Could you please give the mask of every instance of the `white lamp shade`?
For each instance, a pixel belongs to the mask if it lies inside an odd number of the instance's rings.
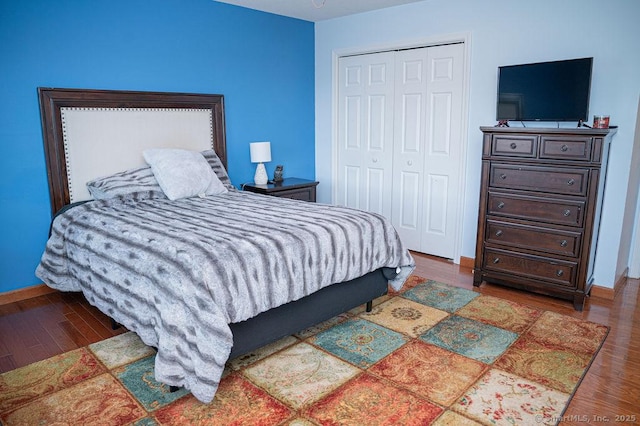
[[[271,157],[270,142],[254,142],[250,144],[250,154],[252,163],[262,163],[271,161]]]

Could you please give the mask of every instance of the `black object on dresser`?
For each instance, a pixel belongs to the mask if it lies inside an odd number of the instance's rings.
[[[285,178],[279,182],[270,182],[264,185],[253,184],[253,183],[243,185],[243,190],[262,194],[305,201],[316,202],[316,187],[320,182],[292,177],[290,178]]]
[[[493,282],[534,292],[572,300],[576,310],[582,310],[593,283],[593,271],[610,143],[615,130],[607,129],[568,129],[481,127],[483,134],[482,178],[480,192],[479,215],[473,284],[478,287],[482,281]]]

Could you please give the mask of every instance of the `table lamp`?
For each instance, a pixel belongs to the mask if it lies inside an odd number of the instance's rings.
[[[254,183],[260,185],[268,184],[268,179],[265,167],[263,163],[272,161],[271,160],[270,142],[254,142],[250,144],[250,154],[252,163],[258,163],[256,168],[256,172],[254,178]]]

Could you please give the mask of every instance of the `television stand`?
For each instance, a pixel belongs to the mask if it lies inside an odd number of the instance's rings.
[[[584,122],[583,120],[579,120],[577,126],[579,128],[585,127],[589,128],[593,128],[592,127],[585,123]]]
[[[510,127],[508,121],[509,120],[499,120],[495,127]]]

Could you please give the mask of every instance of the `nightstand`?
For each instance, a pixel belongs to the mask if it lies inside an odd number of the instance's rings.
[[[286,178],[282,181],[276,183],[270,182],[264,185],[260,185],[252,183],[247,183],[242,186],[243,190],[261,194],[298,200],[314,202],[316,201],[316,186],[320,183],[316,181],[297,178]]]

